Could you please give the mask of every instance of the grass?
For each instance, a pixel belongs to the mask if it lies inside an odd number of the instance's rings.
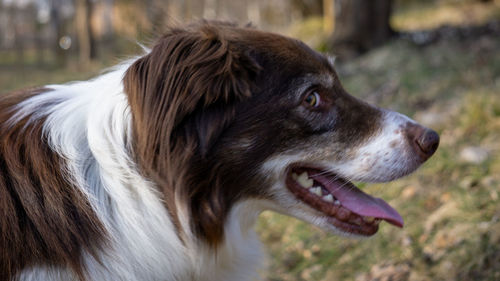
[[[442,138],[441,146],[434,157],[413,175],[389,184],[364,185],[365,191],[389,201],[405,217],[406,225],[402,230],[383,223],[378,234],[368,240],[355,240],[336,237],[297,220],[268,212],[264,213],[259,221],[257,229],[269,253],[269,269],[263,278],[270,281],[300,280],[383,280],[383,276],[391,276],[392,280],[498,280],[500,276],[500,146],[500,55],[495,50],[500,49],[500,39],[489,38],[484,45],[443,43],[422,49],[403,41],[393,42],[354,61],[339,67],[340,76],[347,89],[354,95],[375,102],[379,105],[403,112],[438,130]],[[3,90],[46,83],[57,83],[77,79],[86,79],[98,73],[102,65],[95,65],[89,70],[81,72],[56,69],[28,67],[22,70],[1,68],[0,82]],[[480,147],[488,151],[488,158],[479,164],[462,161],[459,153],[467,146]]]
[[[405,41],[395,41],[347,64],[338,66],[340,75],[346,89],[356,96],[375,102],[379,105],[403,112],[437,130],[442,138],[441,145],[435,156],[413,175],[391,183],[364,185],[365,192],[387,199],[405,218],[406,226],[400,230],[384,223],[377,235],[367,240],[344,239],[329,235],[302,222],[271,213],[263,215],[258,228],[265,243],[270,249],[270,269],[266,280],[498,280],[500,276],[500,84],[500,55],[496,50],[500,49],[500,39],[486,37],[474,42],[442,42],[430,47],[417,47]],[[487,159],[478,163],[467,162],[461,158],[461,152],[468,147],[478,147],[487,153]]]
[[[106,64],[99,63],[95,63],[85,68],[80,68],[76,62],[70,62],[67,67],[61,67],[53,63],[45,64],[38,64],[35,60],[33,54],[26,54],[23,64],[19,64],[16,60],[12,58],[12,53],[0,53],[0,84],[1,86],[0,93],[4,93],[16,89],[33,87],[48,84],[56,84],[76,80],[85,80],[97,75]]]
[[[116,38],[113,43],[100,47],[99,52],[100,55],[98,59],[84,66],[80,64],[75,54],[70,52],[66,54],[65,62],[57,61],[53,52],[44,51],[41,57],[33,50],[26,50],[21,61],[16,51],[12,50],[0,50],[0,94],[8,92],[16,89],[34,87],[49,84],[57,84],[77,80],[87,80],[97,75],[107,68],[129,58],[132,53],[134,55],[142,53],[142,49],[137,43],[125,38]]]
[[[422,2],[415,1],[411,4],[407,4],[402,1],[400,7],[392,18],[391,25],[397,30],[404,30],[411,31],[435,28],[444,25],[474,25],[483,24],[492,18],[496,18],[500,17],[500,1],[491,1],[488,3],[483,3],[479,1],[463,0],[452,0],[450,1],[442,0],[440,1],[434,1],[433,5],[430,5],[424,1]]]
[[[500,49],[500,39],[483,38],[484,43],[468,43],[460,44],[445,42],[426,48],[416,47],[404,41],[395,41],[347,64],[337,66],[346,89],[356,96],[375,102],[379,105],[403,112],[438,130],[442,138],[441,146],[434,157],[413,175],[389,184],[362,185],[366,192],[388,200],[405,217],[406,225],[404,229],[398,229],[383,223],[378,235],[366,240],[355,240],[336,237],[297,220],[268,212],[264,213],[259,221],[257,229],[269,252],[269,269],[263,278],[270,281],[293,280],[371,280],[391,275],[392,280],[498,280],[500,276],[500,146],[500,55],[495,50]],[[63,82],[75,79],[86,79],[96,74],[102,65],[98,64],[83,72],[65,69],[27,67],[21,71],[15,68],[0,68],[2,89],[7,90],[18,87]],[[460,151],[469,146],[480,147],[488,151],[489,157],[481,163],[471,163],[461,160]]]
[[[500,52],[500,38],[485,36],[471,42],[457,42],[443,41],[427,47],[417,47],[405,41],[394,41],[355,60],[338,66],[339,74],[346,89],[354,95],[381,106],[402,112],[437,130],[441,136],[441,144],[435,156],[412,175],[394,182],[385,184],[363,184],[362,188],[369,193],[385,199],[401,213],[407,223],[402,230],[383,223],[378,234],[366,240],[343,239],[326,233],[298,220],[269,212],[263,213],[256,227],[269,253],[269,270],[262,274],[264,280],[272,281],[381,280],[500,280]],[[109,66],[113,61],[99,62],[83,70],[74,61],[64,70],[51,65],[38,67],[33,54],[27,54],[27,62],[21,67],[7,54],[0,54],[0,93],[17,88],[89,78],[105,66]],[[449,11],[464,11],[464,5],[441,4],[440,8],[426,8],[402,11],[395,15],[393,23],[397,28],[412,30],[435,26],[444,22],[448,13],[459,19],[462,14]],[[465,161],[462,156],[464,150],[472,146],[486,153],[487,157],[479,162]],[[303,27],[294,27],[297,34],[308,34],[321,24],[319,19],[312,19]],[[496,1],[487,12],[480,4],[473,3],[472,13],[488,16],[498,12]]]

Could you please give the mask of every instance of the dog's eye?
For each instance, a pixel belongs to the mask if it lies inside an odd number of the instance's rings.
[[[319,94],[315,91],[314,91],[305,98],[304,101],[306,104],[312,107],[318,107],[320,104],[321,99]]]

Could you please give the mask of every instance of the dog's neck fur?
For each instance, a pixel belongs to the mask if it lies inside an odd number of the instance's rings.
[[[87,253],[83,253],[83,263],[94,280],[250,280],[255,278],[255,270],[261,260],[259,242],[252,228],[261,209],[256,202],[247,201],[234,206],[226,222],[224,242],[213,249],[198,240],[191,230],[185,202],[176,202],[178,214],[181,219],[182,235],[175,228],[158,191],[153,183],[142,177],[131,155],[131,114],[122,83],[123,76],[131,62],[127,62],[108,73],[100,76],[93,80],[64,85],[50,85],[46,87],[52,90],[33,97],[19,105],[18,112],[10,121],[15,122],[26,116],[46,116],[44,127],[51,148],[64,158],[73,181],[88,197],[90,202],[109,233],[110,242],[99,255],[102,264]],[[45,276],[47,280],[68,280],[72,274],[65,268],[37,266],[18,273],[19,280],[40,280],[40,276]],[[39,102],[53,100],[55,104],[45,112],[36,112]]]

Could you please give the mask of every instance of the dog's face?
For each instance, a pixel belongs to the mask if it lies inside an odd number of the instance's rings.
[[[349,181],[379,182],[390,181],[413,171],[435,152],[439,139],[436,133],[419,125],[403,115],[371,106],[349,95],[342,87],[330,60],[298,41],[273,34],[221,24],[205,23],[184,30],[174,30],[154,47],[150,54],[131,67],[124,79],[134,118],[135,152],[142,169],[161,186],[170,213],[175,217],[183,202],[188,202],[185,208],[193,218],[191,224],[195,231],[213,244],[222,239],[224,221],[234,204],[248,200],[258,201],[267,208],[296,217],[335,233],[367,236],[375,233],[381,220],[400,226],[404,224],[401,216],[384,201],[365,194]]]

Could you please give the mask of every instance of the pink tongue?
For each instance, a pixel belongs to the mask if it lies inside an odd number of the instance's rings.
[[[404,222],[400,214],[382,199],[373,197],[363,192],[351,183],[346,183],[338,181],[333,181],[327,179],[321,182],[328,182],[328,186],[325,186],[333,195],[335,197],[341,202],[342,206],[361,216],[369,216],[381,219],[383,219],[392,224],[399,227],[403,227]]]

